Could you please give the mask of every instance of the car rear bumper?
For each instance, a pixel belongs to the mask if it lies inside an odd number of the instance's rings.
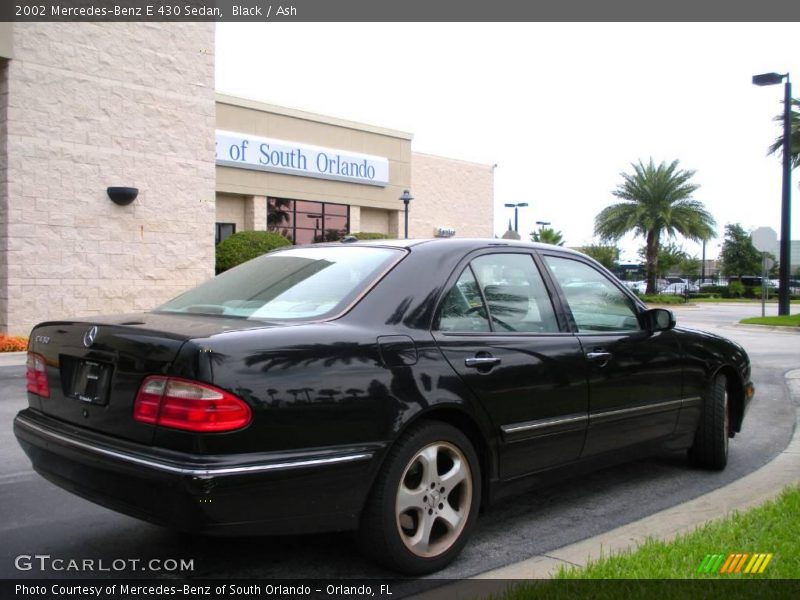
[[[57,485],[96,503],[144,520],[185,531],[224,535],[278,534],[347,530],[355,528],[384,445],[318,449],[311,451],[230,455],[213,457],[157,450],[147,446],[116,440],[74,427],[26,408],[14,419],[14,433],[38,473]]]

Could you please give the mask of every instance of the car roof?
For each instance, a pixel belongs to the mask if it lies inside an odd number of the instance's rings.
[[[471,250],[489,247],[549,250],[558,250],[578,256],[584,256],[578,252],[569,248],[541,243],[493,238],[430,238],[426,239],[384,239],[366,240],[342,241],[330,243],[320,243],[308,245],[308,247],[339,247],[343,245],[351,246],[370,246],[404,248],[425,247],[426,249],[440,247],[450,250],[456,249]]]

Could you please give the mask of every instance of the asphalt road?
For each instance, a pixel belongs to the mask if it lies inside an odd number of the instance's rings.
[[[675,308],[679,324],[719,332],[743,344],[751,356],[757,393],[741,434],[731,441],[729,466],[722,474],[689,469],[683,455],[667,455],[611,468],[531,492],[497,504],[483,514],[465,551],[451,567],[437,574],[436,578],[463,578],[558,548],[644,517],[724,485],[764,465],[787,445],[794,428],[794,407],[784,382],[784,372],[800,367],[800,335],[738,327],[732,324],[743,316],[760,316],[760,305],[703,305]],[[374,566],[357,552],[352,536],[346,534],[287,537],[235,538],[204,538],[176,533],[123,516],[75,497],[48,483],[33,472],[10,431],[14,414],[24,406],[24,367],[0,367],[0,418],[4,424],[0,433],[0,540],[0,577],[35,578],[60,577],[173,577],[175,573],[132,570],[82,573],[15,569],[15,556],[47,554],[54,558],[104,560],[107,567],[113,559],[174,559],[193,560],[192,577],[337,579],[342,578],[390,578],[392,574]]]

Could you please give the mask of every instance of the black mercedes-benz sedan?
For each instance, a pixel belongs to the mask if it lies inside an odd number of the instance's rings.
[[[693,465],[717,470],[726,466],[729,440],[740,428],[753,392],[748,355],[738,344],[707,333],[678,328],[670,310],[648,309],[604,268],[582,254],[553,246],[493,240],[454,239],[323,244],[275,251],[226,272],[148,313],[41,323],[31,332],[27,368],[28,407],[15,417],[14,432],[38,472],[53,483],[104,506],[166,527],[212,534],[265,534],[355,530],[367,555],[402,573],[429,573],[450,563],[464,545],[482,506],[557,472],[663,449],[686,450]]]

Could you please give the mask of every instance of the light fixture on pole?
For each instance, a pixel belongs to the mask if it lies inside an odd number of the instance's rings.
[[[783,134],[781,227],[779,257],[779,291],[778,314],[782,316],[789,316],[790,295],[789,285],[790,263],[790,249],[791,229],[790,225],[791,205],[791,84],[789,78],[789,73],[781,74],[772,72],[752,76],[752,83],[758,86],[779,85],[785,78],[784,95]]]
[[[529,203],[505,203],[504,206],[510,208],[514,208],[514,231],[518,233],[518,209],[521,207],[527,207]]]
[[[536,224],[540,226],[540,230],[545,227],[551,225],[551,222],[541,221],[536,221]]]
[[[415,198],[410,195],[409,190],[403,190],[400,200],[404,203],[404,215],[405,219],[404,233],[405,239],[408,239],[408,212],[409,202]]]

